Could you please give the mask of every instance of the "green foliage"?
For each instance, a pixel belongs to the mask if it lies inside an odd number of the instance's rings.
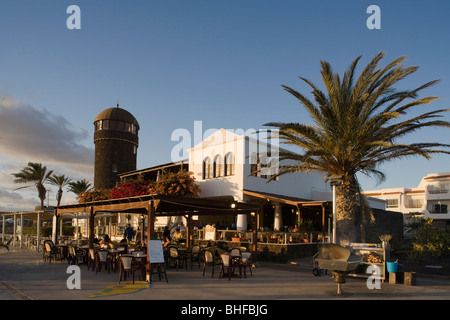
[[[443,230],[437,228],[432,225],[432,219],[426,219],[423,225],[419,227],[416,233],[412,242],[413,249],[423,257],[430,256],[434,258],[438,258],[443,255],[449,253],[450,243],[450,234]]]
[[[41,226],[40,229],[40,236],[43,237],[48,237],[52,235],[52,227],[50,226]],[[36,236],[37,234],[37,227],[24,227],[23,230],[23,234],[25,235],[29,235]],[[66,236],[67,235],[71,236],[75,233],[74,232],[75,227],[63,225],[62,235]],[[59,226],[58,228],[58,236],[59,234]]]
[[[48,237],[52,235],[52,227],[50,226],[44,226],[40,227],[40,236],[43,237]],[[23,230],[23,234],[25,235],[29,235],[36,236],[37,234],[37,227],[24,227]]]
[[[290,87],[282,86],[285,90],[298,100],[305,108],[314,124],[271,122],[264,125],[279,128],[278,134],[280,142],[298,148],[298,151],[280,150],[279,161],[290,160],[295,164],[281,164],[277,174],[270,176],[269,182],[281,175],[299,172],[321,172],[326,174],[325,178],[339,177],[341,184],[337,189],[337,205],[338,239],[343,235],[352,239],[352,230],[358,206],[368,207],[363,197],[359,197],[360,189],[356,174],[361,173],[378,178],[382,182],[386,176],[378,169],[381,165],[390,161],[415,156],[419,156],[429,159],[436,153],[449,153],[450,144],[432,142],[402,143],[400,139],[423,128],[431,127],[438,128],[450,128],[450,122],[440,119],[449,109],[431,109],[427,112],[415,109],[439,99],[433,96],[417,98],[420,91],[435,85],[438,81],[431,81],[413,89],[400,90],[395,88],[402,79],[417,72],[418,66],[405,67],[406,57],[400,57],[388,63],[385,67],[381,67],[380,63],[385,54],[381,51],[363,68],[359,76],[356,73],[360,57],[355,58],[342,76],[335,72],[327,61],[321,61],[321,75],[325,91],[305,78],[299,78],[312,89],[312,99]]]

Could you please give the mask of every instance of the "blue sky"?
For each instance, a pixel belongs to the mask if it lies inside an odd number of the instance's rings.
[[[93,165],[93,119],[104,109],[115,106],[117,101],[137,118],[141,125],[138,155],[138,169],[171,161],[170,154],[177,142],[171,141],[172,132],[181,127],[193,132],[194,121],[202,121],[203,128],[261,129],[263,124],[272,121],[309,123],[310,119],[299,102],[282,89],[281,85],[290,86],[308,95],[310,90],[297,78],[302,75],[320,86],[320,60],[328,60],[336,71],[343,72],[356,56],[363,55],[361,67],[380,51],[387,52],[382,65],[402,55],[408,56],[407,65],[420,65],[419,71],[399,84],[409,89],[439,78],[440,83],[422,93],[442,97],[420,111],[450,107],[450,67],[449,60],[450,3],[442,1],[379,1],[347,0],[343,1],[191,0],[156,1],[152,0],[41,1],[1,0],[0,8],[0,210],[22,209],[38,204],[36,192],[14,191],[11,173],[19,171],[28,161],[41,162],[59,173],[65,173],[76,179],[92,179]],[[359,178],[364,190],[393,187],[415,187],[427,173],[449,172],[449,156],[439,155],[430,161],[414,158],[384,164],[380,169],[387,174],[387,181],[377,185],[374,179]],[[449,130],[435,129],[422,131],[407,138],[410,142],[424,141],[449,142]],[[68,30],[66,8],[73,3],[81,8],[81,30]],[[366,25],[368,5],[377,4],[381,10],[381,30],[369,30]],[[54,204],[54,191],[50,196],[50,205]],[[73,201],[73,195],[66,195],[66,201]]]

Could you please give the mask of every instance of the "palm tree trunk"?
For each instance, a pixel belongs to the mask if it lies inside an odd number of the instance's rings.
[[[41,203],[41,210],[43,210],[44,206],[44,201],[46,198],[46,189],[42,184],[38,184],[37,187],[39,196]]]
[[[353,178],[349,180],[345,180],[337,187],[336,202],[336,221],[337,243],[339,244],[341,240],[352,242],[356,242],[356,234],[355,223],[358,210],[358,197],[356,179]]]

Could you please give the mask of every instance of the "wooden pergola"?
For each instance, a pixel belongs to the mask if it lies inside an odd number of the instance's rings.
[[[273,201],[293,206],[297,207],[300,214],[303,207],[304,208],[311,207],[315,207],[320,208],[321,212],[321,218],[322,230],[326,223],[326,209],[332,206],[332,201],[322,200],[309,200],[281,195],[263,192],[257,191],[247,190],[243,190],[244,195],[250,196],[256,198],[264,199],[269,201]]]
[[[89,247],[93,249],[94,237],[94,219],[97,214],[108,212],[111,213],[133,213],[142,215],[148,217],[147,233],[148,239],[154,238],[154,224],[156,217],[169,216],[185,216],[187,220],[186,234],[189,234],[192,227],[192,216],[223,215],[233,215],[253,213],[260,215],[262,205],[234,201],[231,197],[225,198],[221,197],[217,198],[191,198],[175,196],[161,195],[156,194],[154,195],[147,195],[125,198],[96,201],[77,204],[63,205],[54,208],[57,215],[61,215],[67,213],[74,213],[89,212]],[[256,219],[254,219],[253,229],[253,237],[252,250],[256,255],[257,249],[257,236]],[[191,246],[188,240],[186,245]]]

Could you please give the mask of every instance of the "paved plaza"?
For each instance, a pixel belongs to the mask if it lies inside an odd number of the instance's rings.
[[[153,275],[153,284],[150,288],[145,282],[139,281],[137,277],[134,285],[127,281],[119,284],[119,273],[102,270],[98,273],[87,269],[87,265],[80,265],[80,289],[69,289],[67,280],[72,276],[72,272],[68,272],[68,262],[43,263],[42,254],[22,249],[11,248],[10,252],[3,251],[0,255],[0,300],[193,300],[228,300],[232,301],[267,300],[333,300],[337,299],[354,300],[389,300],[398,299],[437,300],[450,299],[450,279],[418,276],[415,286],[407,286],[400,284],[381,283],[381,289],[368,289],[365,279],[348,278],[343,286],[344,296],[336,296],[336,285],[330,276],[315,277],[312,273],[312,269],[306,262],[294,265],[260,262],[257,268],[245,278],[218,278],[219,267],[215,268],[214,278],[211,277],[211,268],[207,269],[205,276],[202,276],[202,268],[196,267],[181,270],[171,269],[167,270],[168,282],[159,280],[157,275]]]

